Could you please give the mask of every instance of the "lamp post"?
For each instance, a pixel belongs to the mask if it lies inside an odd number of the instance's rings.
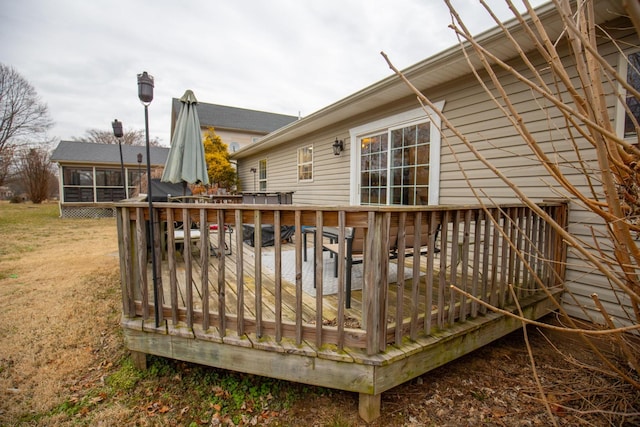
[[[120,159],[121,171],[121,177],[124,190],[124,199],[128,198],[127,184],[126,183],[122,149],[121,142],[123,135],[123,127],[121,122],[116,119],[112,123],[112,127],[114,135],[118,142]]]
[[[142,191],[141,172],[141,165],[143,156],[142,153],[138,153],[137,156],[138,167],[138,171],[139,191],[139,195]]]
[[[146,151],[147,189],[147,195],[149,211],[149,235],[151,251],[152,271],[152,275],[154,295],[155,323],[156,327],[160,327],[160,300],[157,276],[155,249],[154,222],[154,217],[152,199],[152,189],[150,159],[149,126],[148,113],[148,107],[153,99],[154,79],[146,71],[137,75],[138,91],[138,96],[144,107],[145,117]]]

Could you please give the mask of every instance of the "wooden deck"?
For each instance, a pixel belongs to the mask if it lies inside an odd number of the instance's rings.
[[[561,241],[537,213],[518,205],[489,208],[337,208],[298,206],[158,204],[155,225],[155,259],[151,263],[146,238],[144,227],[149,214],[143,205],[122,205],[118,206],[123,300],[123,329],[128,348],[136,355],[153,354],[243,372],[352,391],[360,394],[360,415],[367,421],[379,416],[381,393],[522,327],[517,319],[490,311],[480,301],[517,313],[516,300],[525,316],[534,320],[556,309],[554,299],[561,291],[565,251]],[[302,229],[306,226],[324,227],[337,226],[344,241],[346,227],[366,227],[365,261],[354,273],[351,308],[345,308],[344,253],[338,253],[338,279],[333,277],[334,260],[310,239],[307,250],[310,255],[308,261],[303,261]],[[262,224],[273,224],[278,231],[283,223],[297,228],[291,243],[276,240],[274,247],[261,247],[258,234],[255,248],[243,243],[241,227],[250,222],[259,230]],[[193,242],[186,236],[184,251],[176,250],[172,229],[175,222],[198,223],[204,239]],[[208,236],[210,223],[233,227],[231,253],[217,250],[218,256],[211,256],[209,244],[224,247],[219,234]],[[407,230],[420,236],[420,229],[429,230],[428,247],[437,248],[416,256],[402,256],[412,251],[420,253],[419,239],[409,248]],[[541,204],[543,213],[566,222],[566,204]],[[155,306],[155,289],[163,304]],[[157,265],[155,281],[152,266]]]

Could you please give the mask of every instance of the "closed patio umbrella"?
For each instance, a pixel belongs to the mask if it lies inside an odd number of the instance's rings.
[[[169,152],[161,180],[162,182],[183,183],[186,190],[186,183],[201,183],[205,185],[209,184],[207,166],[205,158],[199,119],[196,108],[197,100],[192,90],[186,90],[184,94],[180,99],[182,106],[179,113],[173,135]]]

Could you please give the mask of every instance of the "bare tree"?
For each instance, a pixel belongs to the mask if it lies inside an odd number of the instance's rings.
[[[145,130],[124,130],[122,138],[116,138],[111,130],[107,131],[96,129],[90,129],[85,132],[85,137],[73,137],[72,140],[103,144],[116,144],[121,143],[124,145],[143,146],[146,142],[146,137]],[[160,142],[158,138],[150,138],[150,146],[160,146]]]
[[[49,196],[51,188],[51,183],[56,179],[52,171],[48,151],[41,147],[39,148],[32,148],[20,150],[17,161],[17,168],[18,174],[25,188],[27,194],[29,198],[33,203],[38,204],[46,200]]]
[[[12,67],[0,63],[0,185],[3,185],[8,175],[13,159],[14,149],[20,140],[39,140],[41,135],[45,135],[47,131],[53,124],[49,114],[47,105],[40,100],[33,86]]]
[[[498,167],[478,149],[473,137],[466,134],[401,72],[383,54],[389,65],[415,93],[419,102],[437,114],[442,122],[441,135],[444,144],[450,151],[474,196],[483,204],[492,196],[479,188],[475,188],[456,152],[462,147],[513,190],[515,196],[540,215],[563,237],[575,259],[584,260],[592,274],[597,273],[609,284],[609,291],[619,303],[615,315],[609,312],[595,291],[590,304],[574,295],[570,286],[564,286],[566,298],[577,306],[591,323],[580,322],[566,313],[560,301],[555,302],[564,324],[556,330],[579,337],[601,360],[602,366],[591,367],[595,372],[621,380],[637,392],[640,388],[640,345],[636,336],[626,333],[640,330],[640,245],[637,238],[640,233],[640,152],[637,145],[617,134],[613,128],[612,110],[605,102],[608,94],[613,93],[627,114],[627,128],[639,136],[638,116],[633,109],[640,99],[639,90],[599,53],[598,44],[607,39],[623,53],[619,42],[596,22],[595,1],[552,0],[564,28],[560,41],[549,35],[536,13],[527,0],[522,1],[531,18],[527,21],[509,0],[508,5],[526,35],[526,41],[534,51],[525,50],[522,45],[498,19],[486,3],[482,3],[501,30],[505,45],[510,44],[519,59],[517,70],[513,61],[505,61],[474,38],[449,0],[445,0],[452,17],[451,27],[459,37],[463,53],[475,78],[487,97],[510,123],[519,139],[530,148],[532,155],[549,176],[549,193],[565,195],[595,219],[584,235],[575,236],[542,211],[505,169]],[[513,87],[514,80],[532,94],[544,117],[561,117],[549,123],[549,131],[563,135],[551,143],[538,141],[533,123],[527,123],[527,113],[519,110]],[[640,22],[638,1],[631,1],[629,11],[632,22]],[[555,425],[545,393],[540,385],[540,395]],[[590,366],[567,359],[581,370]],[[635,62],[629,61],[629,69],[638,73]],[[525,325],[533,323],[521,316],[515,316]],[[541,58],[544,64],[533,63],[532,57]],[[532,356],[532,367],[535,375],[535,362]],[[553,330],[551,325],[538,324]],[[454,288],[470,297],[474,296]],[[527,258],[521,253],[522,262]]]

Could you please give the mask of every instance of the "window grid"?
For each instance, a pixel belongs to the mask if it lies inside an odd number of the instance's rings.
[[[263,159],[259,161],[259,190],[262,191],[266,191],[267,189],[267,159]]]
[[[297,157],[298,181],[312,181],[313,177],[313,146],[308,146],[299,148]]]
[[[640,52],[636,52],[628,55],[627,74],[627,81],[631,86],[637,90],[640,90]],[[626,103],[637,123],[640,122],[640,101],[627,91],[626,98]],[[624,137],[636,135],[636,130],[634,122],[630,116],[625,113],[624,132]]]
[[[367,136],[360,139],[361,147],[361,205],[379,205],[383,204],[400,205],[428,205],[429,180],[430,126],[429,121],[413,125],[390,129],[382,133]]]

